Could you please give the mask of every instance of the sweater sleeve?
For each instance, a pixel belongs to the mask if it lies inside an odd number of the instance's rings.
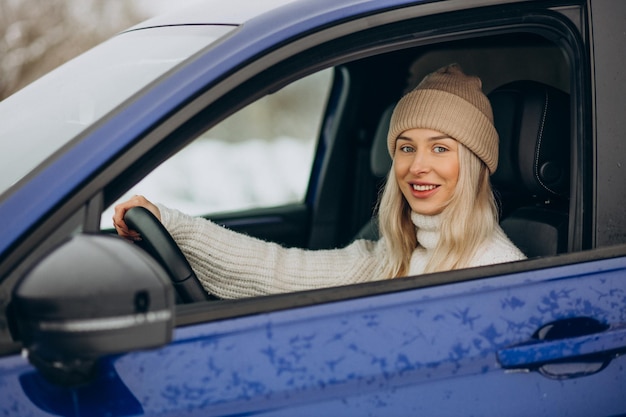
[[[383,241],[378,242],[359,240],[342,249],[322,250],[307,250],[296,248],[286,248],[272,242],[268,242],[229,230],[208,220],[189,216],[158,204],[163,223],[187,258],[203,286],[208,292],[222,298],[231,299],[336,286],[371,281],[379,278],[379,261],[383,255],[384,247]]]

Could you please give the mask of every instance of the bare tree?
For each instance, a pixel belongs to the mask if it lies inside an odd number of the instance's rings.
[[[144,18],[131,1],[92,0],[0,0],[0,100],[18,90],[47,72],[121,30],[131,26]]]

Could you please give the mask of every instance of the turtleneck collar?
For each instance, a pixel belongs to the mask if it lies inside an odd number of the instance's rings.
[[[441,215],[423,215],[415,212],[411,212],[411,220],[416,227],[417,239],[418,243],[426,249],[431,250],[435,248],[440,238],[440,233]]]

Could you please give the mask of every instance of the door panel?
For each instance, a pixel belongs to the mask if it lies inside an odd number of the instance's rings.
[[[626,324],[626,310],[620,307],[626,302],[626,258],[622,257],[433,287],[342,301],[197,325],[177,329],[174,343],[162,349],[109,358],[103,366],[107,369],[96,383],[99,392],[124,392],[128,407],[139,405],[145,415],[227,415],[262,412],[266,415],[418,415],[546,415],[617,415],[626,413],[624,358],[617,356],[626,346],[622,337],[601,354],[608,364],[589,376],[552,378],[531,369],[509,371],[501,368],[497,355],[508,348],[533,340],[533,335],[546,324],[577,317],[591,318],[614,329]],[[12,389],[0,389],[0,404],[44,416],[30,401],[44,396],[51,388],[43,379],[24,386],[25,379],[37,377],[23,359],[7,358],[0,361],[1,385]],[[571,369],[579,369],[581,358],[572,354],[573,341],[566,335],[561,346],[552,351],[552,364],[566,356]],[[79,404],[95,408],[110,395],[97,396],[88,387],[74,393]],[[597,341],[616,333],[600,332]],[[15,390],[21,380],[22,392]],[[119,407],[121,415],[129,411]]]

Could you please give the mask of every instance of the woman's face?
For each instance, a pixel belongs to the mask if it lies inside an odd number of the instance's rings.
[[[394,173],[398,184],[405,198],[414,212],[425,215],[435,215],[441,213],[451,198],[457,184],[459,172],[458,142],[449,136],[434,130],[418,128],[405,131],[397,138],[394,156]]]

